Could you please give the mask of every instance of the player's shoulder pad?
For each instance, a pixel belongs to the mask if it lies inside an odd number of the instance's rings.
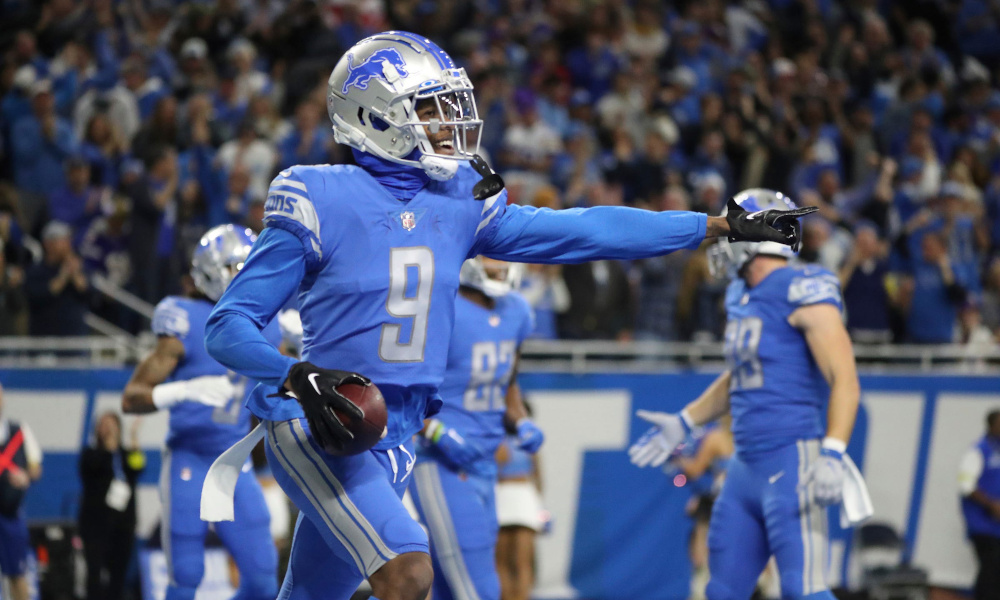
[[[342,190],[351,186],[351,179],[357,177],[360,171],[357,167],[342,165],[298,165],[280,172],[271,182],[265,204],[264,225],[288,230],[300,238],[306,248],[312,251],[314,258],[322,259],[321,215],[327,212],[324,205],[334,199],[333,190]]]
[[[815,265],[792,266],[789,270],[789,281],[787,291],[787,300],[791,305],[802,306],[824,302],[833,303],[838,306],[842,305],[840,282],[837,276],[826,269]]]
[[[187,300],[176,296],[168,296],[159,302],[155,308],[152,320],[152,332],[159,336],[166,336],[175,337],[183,340],[189,334],[191,327]]]

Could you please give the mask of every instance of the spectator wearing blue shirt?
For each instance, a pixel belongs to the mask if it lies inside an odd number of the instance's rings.
[[[147,119],[152,113],[159,99],[166,95],[170,94],[170,90],[159,77],[150,77],[142,60],[137,58],[130,58],[122,63],[121,74],[124,85],[135,98],[141,120]]]
[[[93,115],[85,128],[84,137],[80,144],[79,153],[90,166],[91,180],[96,184],[114,189],[118,186],[120,169],[123,163],[129,156],[129,149],[128,142],[115,123],[105,113],[99,112]]]
[[[967,296],[966,288],[957,278],[948,254],[947,240],[940,231],[932,231],[924,234],[920,240],[920,256],[914,257],[908,277],[904,279],[901,290],[901,302],[907,311],[906,328],[908,341],[915,343],[936,344],[953,342],[958,309],[965,301]]]
[[[280,168],[284,169],[296,165],[326,164],[329,160],[330,144],[329,127],[320,124],[321,112],[319,105],[310,100],[305,100],[296,108],[295,123],[295,129],[279,143],[278,148],[280,155]]]
[[[32,86],[32,115],[24,117],[17,121],[12,128],[11,143],[13,154],[14,180],[20,191],[46,196],[61,188],[65,183],[63,161],[76,150],[77,144],[71,125],[56,114],[50,81],[41,79]]]
[[[81,155],[73,155],[66,162],[66,185],[49,195],[49,218],[68,224],[73,230],[73,246],[77,247],[91,221],[98,215],[101,209],[101,199],[106,190],[90,185],[91,172],[90,166]]]

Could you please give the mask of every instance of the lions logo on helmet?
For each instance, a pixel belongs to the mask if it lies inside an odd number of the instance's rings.
[[[374,35],[359,42],[344,55],[332,71],[328,83],[328,110],[337,142],[398,164],[421,168],[435,180],[447,180],[455,175],[460,160],[471,160],[478,151],[482,127],[472,93],[473,86],[464,69],[457,68],[450,56],[427,38],[403,31],[391,31]],[[430,106],[432,116],[422,120],[417,111]],[[441,140],[438,135],[442,131],[451,133],[448,140]],[[426,134],[432,132],[434,141]]]
[[[249,228],[228,224],[212,228],[202,236],[193,256],[191,272],[195,285],[200,292],[213,301],[218,301],[233,278],[245,263],[256,236]]]
[[[355,86],[362,90],[367,90],[369,81],[372,77],[389,81],[385,73],[389,69],[394,69],[397,76],[402,77],[408,76],[402,56],[393,48],[384,48],[377,51],[356,66],[352,65],[353,59],[353,54],[347,53],[347,66],[349,74],[341,93],[347,94],[350,87]]]
[[[714,277],[732,279],[739,276],[744,266],[754,257],[758,255],[776,256],[789,259],[796,256],[798,249],[774,242],[731,242],[724,238],[719,238],[718,242],[708,249],[709,270]],[[751,213],[769,209],[789,210],[797,208],[793,201],[780,192],[766,189],[750,189],[739,193],[733,199],[738,205]],[[723,207],[722,216],[727,214],[727,209]],[[796,220],[795,227],[800,227]]]
[[[460,271],[460,285],[477,290],[490,297],[498,297],[518,289],[523,275],[523,265],[518,263],[510,263],[480,256],[464,261]]]

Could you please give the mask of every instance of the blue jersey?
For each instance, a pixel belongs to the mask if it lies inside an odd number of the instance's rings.
[[[220,300],[210,320],[207,344],[214,355],[232,368],[276,387],[282,385],[294,361],[269,350],[255,332],[279,310],[277,298],[297,287],[297,302],[303,325],[303,359],[322,367],[355,371],[370,378],[384,393],[388,410],[388,434],[375,448],[394,448],[420,430],[423,419],[438,410],[452,332],[461,263],[477,254],[521,262],[576,262],[600,259],[632,259],[697,247],[707,231],[704,214],[643,211],[618,207],[555,211],[506,204],[506,193],[481,202],[472,198],[472,188],[481,177],[465,163],[451,181],[429,181],[410,199],[397,199],[366,169],[343,165],[297,166],[280,173],[272,183],[265,207],[265,228],[242,270]],[[274,397],[262,390],[251,398],[250,409],[262,419],[280,421],[303,417],[296,401]]]
[[[227,375],[235,379],[237,392],[233,399],[224,407],[212,407],[196,402],[180,402],[170,408],[169,431],[166,444],[171,448],[182,448],[197,453],[218,455],[249,432],[250,414],[243,406],[245,394],[250,388],[245,377],[237,376],[215,360],[206,352],[204,340],[205,324],[214,304],[206,300],[171,296],[162,300],[156,307],[152,321],[152,330],[157,335],[177,338],[184,344],[184,354],[167,381],[182,381],[204,376]],[[280,332],[275,321],[262,331],[267,340],[276,345],[280,342]]]
[[[733,435],[737,453],[742,455],[770,450],[793,443],[797,440],[823,437],[823,410],[828,400],[829,387],[815,362],[802,332],[790,325],[787,318],[801,306],[826,303],[843,308],[838,279],[830,272],[814,266],[789,266],[775,270],[756,286],[750,289],[741,278],[734,280],[727,289],[726,306],[728,319],[725,335],[725,353],[731,374],[730,397]]]
[[[532,311],[526,300],[514,292],[496,298],[492,309],[481,306],[459,294],[455,307],[455,326],[448,352],[447,370],[439,391],[444,401],[439,417],[447,426],[457,430],[465,440],[474,443],[488,453],[483,465],[488,470],[495,469],[493,454],[505,436],[504,420],[507,388],[512,381],[518,347],[533,331]],[[433,456],[435,449],[430,447],[426,449],[427,455]]]

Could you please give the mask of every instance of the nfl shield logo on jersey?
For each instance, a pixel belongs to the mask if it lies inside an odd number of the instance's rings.
[[[412,230],[416,225],[416,218],[414,213],[410,211],[402,212],[400,216],[401,223],[404,229],[408,231]]]

